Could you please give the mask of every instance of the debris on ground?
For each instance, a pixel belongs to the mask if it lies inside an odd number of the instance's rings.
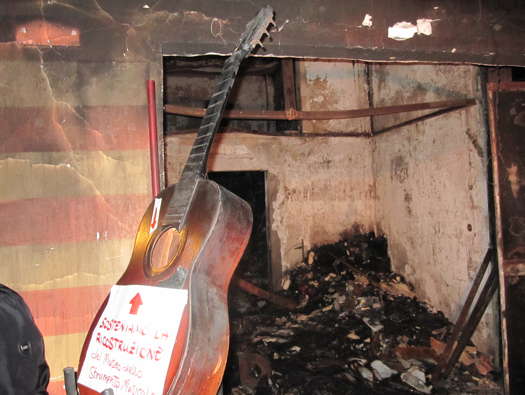
[[[432,387],[431,372],[436,366],[451,329],[451,324],[443,314],[417,299],[413,288],[402,276],[391,271],[386,239],[369,234],[350,236],[336,243],[315,248],[307,253],[304,262],[284,276],[282,296],[297,301],[297,306],[293,311],[273,303],[262,303],[254,296],[236,292],[231,297],[231,349],[225,381],[225,394],[275,394],[290,395],[311,394],[316,395],[343,394],[480,394],[499,394],[499,388],[492,380],[493,369],[490,359],[472,346],[467,347],[448,380],[439,388]]]

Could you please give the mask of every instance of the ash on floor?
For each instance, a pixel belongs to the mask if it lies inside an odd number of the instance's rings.
[[[293,298],[300,303],[294,311],[285,310],[262,300],[233,289],[231,295],[231,350],[224,382],[225,394],[310,394],[317,395],[340,394],[411,394],[415,393],[464,394],[495,394],[500,392],[494,381],[491,361],[472,346],[467,347],[449,379],[439,389],[430,384],[430,374],[445,344],[451,325],[444,315],[416,298],[412,287],[399,275],[390,270],[386,239],[370,233],[346,238],[336,243],[315,248],[307,254],[305,262],[285,276],[282,295]]]

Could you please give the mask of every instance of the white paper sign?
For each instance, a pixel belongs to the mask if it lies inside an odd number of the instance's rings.
[[[78,382],[98,392],[112,387],[115,394],[162,395],[166,375],[183,311],[188,299],[187,290],[172,289],[148,286],[132,285],[122,286],[116,285],[112,287],[108,302],[92,334]]]

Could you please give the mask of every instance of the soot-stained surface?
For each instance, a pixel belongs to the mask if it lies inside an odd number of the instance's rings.
[[[478,352],[473,345],[467,347],[449,380],[439,388],[433,387],[430,381],[432,371],[449,335],[451,324],[443,314],[417,299],[412,286],[401,276],[391,271],[386,239],[370,233],[346,237],[337,243],[321,246],[309,251],[304,262],[285,276],[283,295],[299,302],[298,307],[292,311],[279,308],[265,301],[247,295],[231,300],[231,328],[232,334],[230,360],[225,379],[225,394],[390,394],[435,393],[451,394],[468,393],[498,393],[498,387],[493,381],[492,366],[488,357]]]

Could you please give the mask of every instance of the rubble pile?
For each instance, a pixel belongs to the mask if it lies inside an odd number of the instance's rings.
[[[444,315],[416,299],[412,287],[399,275],[390,270],[386,239],[370,233],[346,238],[334,244],[317,247],[308,253],[305,262],[285,276],[282,295],[300,302],[292,312],[251,296],[237,294],[232,298],[231,325],[232,336],[230,359],[225,381],[225,394],[366,394],[455,393],[497,393],[497,387],[488,376],[492,368],[489,361],[472,346],[463,353],[461,363],[443,387],[434,389],[430,382],[430,373],[444,347],[451,325]]]

